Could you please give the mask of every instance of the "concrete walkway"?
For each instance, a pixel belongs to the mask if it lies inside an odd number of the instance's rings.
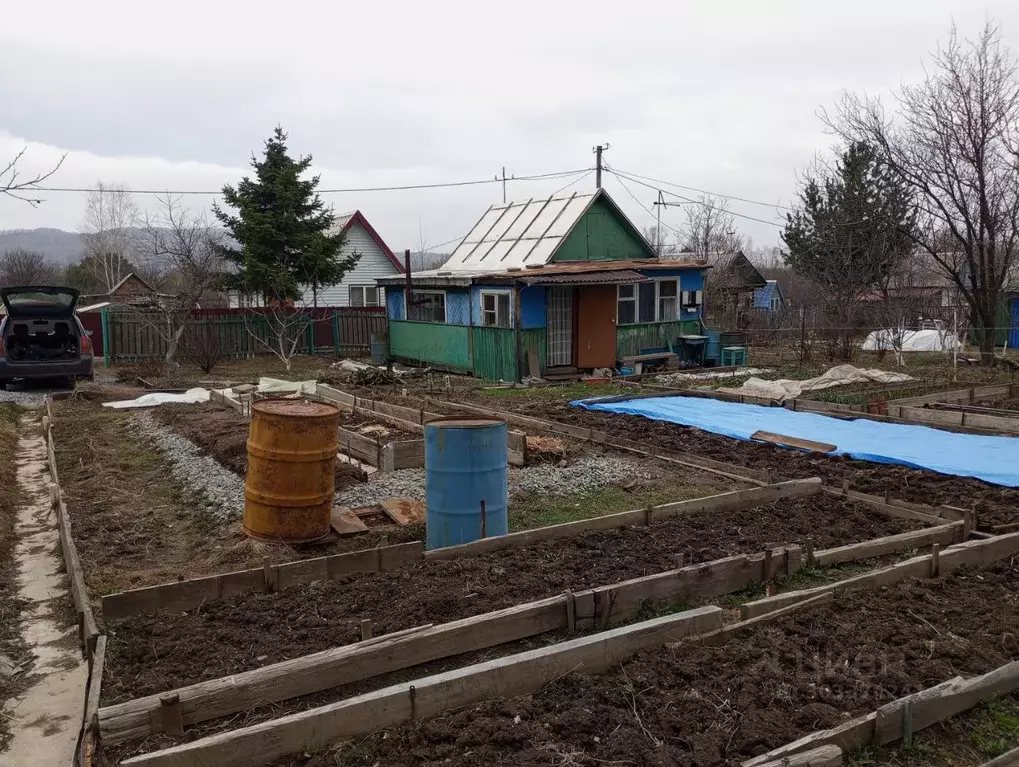
[[[21,613],[21,632],[36,659],[31,674],[33,683],[23,696],[10,702],[3,713],[8,719],[14,738],[8,751],[0,755],[0,764],[21,765],[55,765],[71,763],[82,721],[88,669],[79,649],[76,625],[63,630],[59,626],[60,597],[69,600],[69,581],[63,572],[56,515],[51,509],[47,487],[50,480],[46,459],[47,450],[38,417],[33,413],[23,417],[17,457],[18,479],[22,494],[15,530],[18,539],[15,551],[19,596],[28,603]]]

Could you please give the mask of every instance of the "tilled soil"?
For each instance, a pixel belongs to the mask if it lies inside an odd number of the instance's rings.
[[[981,529],[1019,520],[1019,489],[996,486],[974,479],[897,466],[796,451],[775,446],[732,439],[693,428],[637,416],[589,411],[562,403],[514,401],[492,402],[490,398],[473,397],[471,404],[603,431],[621,439],[643,442],[663,448],[685,452],[749,468],[774,470],[776,475],[791,478],[821,477],[827,486],[840,487],[844,480],[849,480],[853,490],[879,495],[890,492],[893,498],[934,506],[945,504],[967,509],[975,506]],[[382,391],[379,396],[393,398],[388,392]],[[408,404],[407,398],[401,398],[400,403]]]
[[[103,690],[103,705],[107,705],[358,641],[360,620],[371,619],[375,636],[428,623],[442,623],[561,593],[568,588],[579,590],[672,569],[676,552],[685,552],[688,562],[705,561],[812,538],[819,549],[915,529],[912,522],[884,517],[859,505],[820,495],[742,511],[697,515],[644,526],[596,532],[465,559],[423,561],[399,570],[308,584],[276,594],[251,594],[209,603],[187,614],[149,614],[111,623]]]
[[[604,675],[570,674],[531,696],[491,701],[399,727],[310,756],[289,757],[276,762],[277,767],[321,767],[337,765],[513,765],[523,767],[558,765],[734,765],[807,734],[868,712],[895,699],[958,675],[981,674],[1019,657],[1015,628],[1019,619],[1019,571],[1006,563],[981,571],[960,572],[936,581],[911,581],[878,591],[843,594],[831,605],[806,611],[735,637],[717,647],[690,645],[644,652]]]
[[[194,443],[221,464],[243,478],[246,474],[247,464],[247,442],[250,426],[237,412],[226,406],[216,403],[203,403],[192,405],[164,405],[152,410],[153,416],[161,423]],[[348,463],[337,461],[335,473],[335,490],[339,492],[364,482],[366,478],[364,472]]]

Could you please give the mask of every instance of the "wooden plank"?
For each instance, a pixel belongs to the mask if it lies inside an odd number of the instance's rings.
[[[378,502],[386,514],[397,524],[402,526],[425,523],[426,505],[424,501],[407,498],[391,498]]]
[[[118,619],[137,614],[159,610],[182,612],[196,607],[205,602],[239,594],[263,591],[266,587],[264,569],[257,568],[147,587],[105,596],[101,599],[104,619]],[[284,588],[317,580],[334,579],[353,574],[395,569],[409,562],[419,561],[423,554],[423,545],[419,540],[407,543],[279,564],[274,567],[277,588]]]
[[[263,705],[330,689],[433,661],[495,646],[564,628],[566,624],[565,597],[561,595],[441,625],[417,628],[308,655],[221,678],[183,687],[171,692],[180,698],[184,723],[193,724]],[[99,713],[100,729],[104,743],[113,744],[145,736],[149,731],[150,714],[159,708],[159,694],[100,709]]]
[[[940,517],[938,508],[903,502],[892,499],[890,503],[886,503],[885,499],[855,491],[848,491],[825,487],[824,492],[834,496],[838,496],[865,504],[883,514],[892,517],[920,521],[933,526],[943,524],[945,520]]]
[[[946,546],[954,543],[961,532],[962,522],[954,522],[949,524],[880,538],[815,552],[815,563],[819,566],[828,566],[842,562],[872,558],[917,548],[928,547],[935,543]]]
[[[1019,531],[1019,522],[1001,524],[992,526],[991,530],[996,534],[1004,534]]]
[[[105,664],[105,658],[107,639],[106,635],[100,635],[97,639],[89,676],[84,718],[84,728],[91,730],[93,719],[99,710],[102,680]]]
[[[358,534],[369,531],[367,525],[359,518],[353,512],[349,507],[340,507],[334,506],[331,512],[331,527],[338,535],[343,536]]]
[[[990,761],[984,763],[981,767],[1014,767],[1019,764],[1019,748],[1015,748]]]
[[[844,752],[852,752],[872,743],[876,714],[872,712],[825,730],[815,732],[767,753],[741,763],[741,767],[760,767],[789,758],[797,754],[829,745],[836,745]]]
[[[813,452],[830,453],[837,449],[836,445],[827,443],[823,443],[765,431],[759,430],[751,435],[750,439],[760,441],[772,443],[781,446],[804,450]]]
[[[843,761],[843,750],[835,745],[825,745],[814,749],[770,762],[765,763],[760,767],[839,767]]]
[[[319,383],[315,386],[317,394],[328,401],[338,404],[350,406],[354,405],[354,397],[331,386],[326,384]]]
[[[528,545],[540,541],[573,536],[587,531],[614,529],[634,525],[647,524],[648,510],[641,509],[602,516],[482,539],[469,543],[429,551],[425,553],[425,559],[445,559],[494,551],[514,546]],[[821,491],[821,479],[812,478],[803,480],[793,480],[759,488],[754,488],[655,506],[651,508],[650,518],[653,522],[693,513],[742,509],[771,503],[781,499],[813,495]]]
[[[512,697],[532,693],[559,677],[572,672],[593,673],[603,672],[644,649],[660,646],[667,642],[721,628],[722,611],[715,607],[704,607],[609,631],[415,680],[412,685],[401,684],[329,705],[125,760],[124,767],[177,767],[203,765],[226,767],[269,763],[285,755],[324,747],[335,741],[354,737],[414,719],[421,719],[493,697]]]
[[[338,447],[340,451],[358,460],[374,466],[379,466],[379,460],[380,444],[375,440],[340,427],[338,427]]]

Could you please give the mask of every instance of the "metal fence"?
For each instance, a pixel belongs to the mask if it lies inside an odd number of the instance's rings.
[[[107,364],[164,358],[168,349],[171,330],[165,317],[159,313],[109,307],[96,314],[80,315],[84,326],[91,331],[96,354],[103,356]],[[369,351],[372,334],[387,332],[386,312],[380,308],[300,309],[297,318],[290,326],[291,339],[296,340],[298,353],[329,353],[339,356],[361,355]],[[267,346],[272,336],[270,316],[257,309],[207,309],[194,312],[185,329],[179,348],[182,355],[189,349],[213,343],[222,358],[241,358],[270,353]]]

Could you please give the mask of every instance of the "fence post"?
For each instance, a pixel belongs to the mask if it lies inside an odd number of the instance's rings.
[[[340,330],[339,313],[334,311],[332,314],[332,319],[331,323],[332,327],[332,337],[335,357],[340,358]]]
[[[109,322],[108,307],[101,308],[101,330],[103,347],[104,361],[104,366],[108,369],[111,365],[111,352],[110,343]]]

